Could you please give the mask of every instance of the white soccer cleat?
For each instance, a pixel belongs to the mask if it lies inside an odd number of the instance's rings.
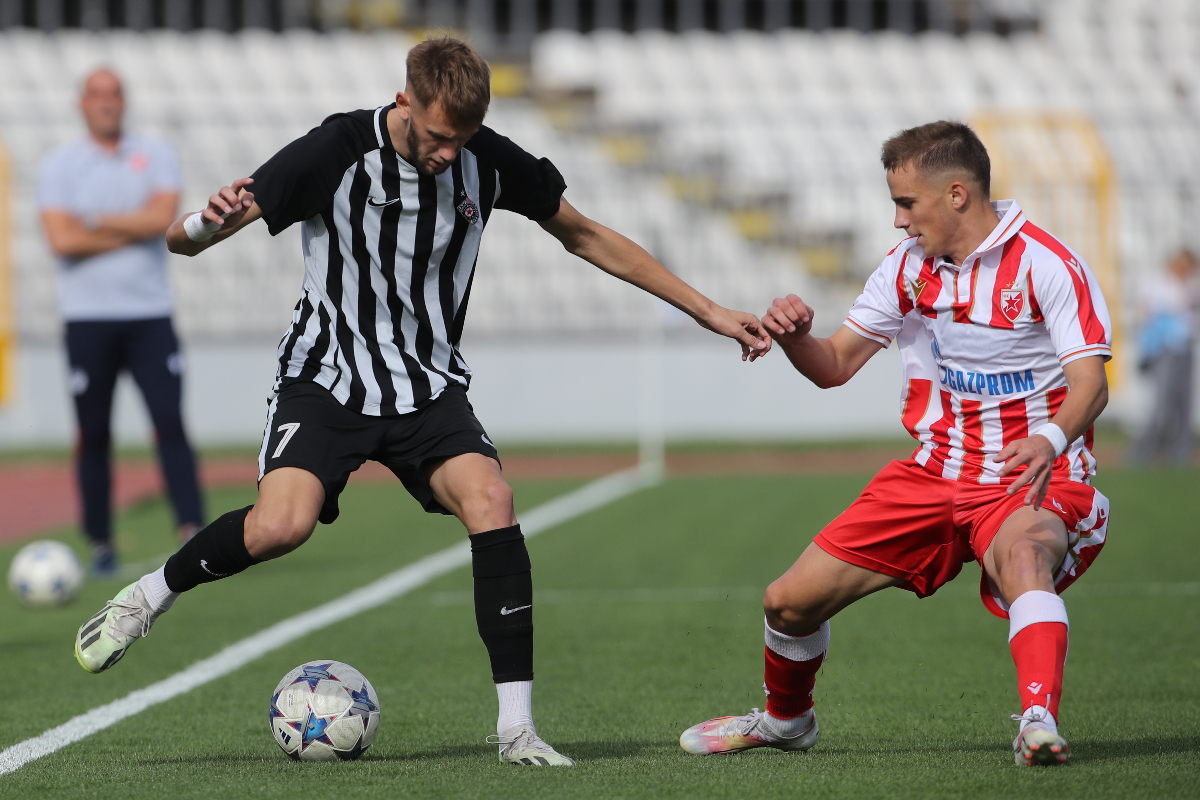
[[[510,729],[503,734],[486,738],[489,744],[499,744],[499,759],[501,763],[507,763],[531,766],[576,766],[576,761],[559,753],[538,737],[533,727],[522,725]]]
[[[1041,715],[1031,711],[1024,715],[1012,715],[1013,721],[1024,721],[1029,722],[1020,732],[1013,743],[1013,748],[1015,763],[1019,766],[1054,766],[1065,764],[1069,757],[1069,744],[1045,722]]]
[[[680,736],[680,746],[687,752],[699,755],[734,753],[753,748],[770,747],[788,752],[803,752],[814,746],[818,740],[819,730],[814,711],[810,711],[811,723],[807,729],[795,737],[787,738],[776,735],[764,725],[765,713],[756,708],[746,715],[715,718],[691,727]]]
[[[75,644],[75,656],[82,667],[90,673],[99,673],[110,668],[121,659],[132,643],[146,635],[157,616],[151,608],[138,584],[134,583],[124,588],[98,612],[86,621],[78,631]]]

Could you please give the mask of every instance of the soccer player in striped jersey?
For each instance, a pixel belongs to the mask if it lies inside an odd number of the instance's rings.
[[[811,694],[828,646],[831,616],[867,594],[896,585],[925,598],[958,574],[964,562],[975,559],[982,565],[981,597],[988,611],[1007,620],[1022,709],[1013,749],[1017,765],[1065,763],[1069,748],[1057,729],[1069,620],[1060,594],[1088,568],[1104,544],[1109,518],[1109,501],[1089,484],[1097,465],[1091,453],[1092,425],[1108,401],[1104,364],[1111,356],[1111,323],[1097,280],[1077,253],[1031,223],[1014,201],[990,202],[990,159],[975,133],[962,123],[937,122],[901,132],[883,144],[882,159],[896,210],[895,225],[909,235],[882,261],[840,329],[826,339],[811,335],[813,311],[796,295],[776,300],[762,321],[799,372],[821,388],[843,385],[876,353],[897,340],[904,364],[902,422],[919,444],[909,460],[894,462],[877,475],[853,504],[819,534],[791,568],[768,588],[764,597],[766,711],[709,720],[684,731],[680,744],[691,753],[706,754],[760,747],[805,751],[816,743],[818,732]]]
[[[495,448],[466,399],[471,372],[458,349],[481,236],[495,210],[513,211],[537,222],[570,252],[682,309],[704,327],[741,342],[744,359],[755,360],[771,347],[756,316],[720,307],[677,278],[635,243],[579,214],[563,197],[565,182],[555,167],[481,124],[490,102],[490,70],[480,55],[462,41],[444,37],[419,44],[408,54],[406,86],[389,106],[335,115],[279,152],[253,174],[219,190],[203,211],[179,219],[166,234],[172,251],[193,256],[262,218],[272,236],[299,222],[306,266],[303,292],[281,346],[260,459],[259,493],[255,505],[226,514],[196,535],[160,568],[127,588],[79,629],[75,655],[87,671],[100,672],[113,666],[179,594],[294,550],[307,540],[318,522],[333,523],[348,476],[368,458],[386,464],[427,511],[458,516],[471,542],[477,624],[490,658],[499,704],[497,738],[501,762],[539,766],[575,764],[539,738],[532,721],[533,607],[530,561]]]

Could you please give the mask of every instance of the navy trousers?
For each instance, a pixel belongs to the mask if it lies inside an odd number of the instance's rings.
[[[70,386],[73,393],[79,428],[77,469],[83,504],[83,529],[93,543],[108,543],[111,538],[111,413],[116,380],[121,371],[128,370],[142,393],[155,430],[158,456],[178,524],[203,523],[194,454],[185,434],[181,412],[182,380],[178,341],[169,318],[129,320],[67,322],[66,340],[70,369]]]

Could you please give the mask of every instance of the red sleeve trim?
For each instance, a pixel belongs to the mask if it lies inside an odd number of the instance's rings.
[[[891,342],[891,338],[881,333],[875,332],[857,322],[851,318],[847,318],[845,323],[857,329],[863,335],[888,346]]]
[[[1106,344],[1104,345],[1089,346],[1071,351],[1065,355],[1059,357],[1060,363],[1066,364],[1081,357],[1092,355],[1106,355],[1110,360],[1112,355],[1111,348]]]

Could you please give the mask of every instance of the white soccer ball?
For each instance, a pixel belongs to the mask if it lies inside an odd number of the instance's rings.
[[[52,540],[38,540],[27,545],[18,552],[11,564],[8,575],[9,588],[28,606],[47,607],[62,605],[76,598],[83,582],[83,570],[73,550],[63,543]]]
[[[295,760],[314,761],[355,760],[372,745],[378,729],[380,715],[378,695],[366,677],[349,665],[333,660],[318,660],[305,663],[289,672],[279,683],[271,700],[269,721],[275,741],[287,755]]]

